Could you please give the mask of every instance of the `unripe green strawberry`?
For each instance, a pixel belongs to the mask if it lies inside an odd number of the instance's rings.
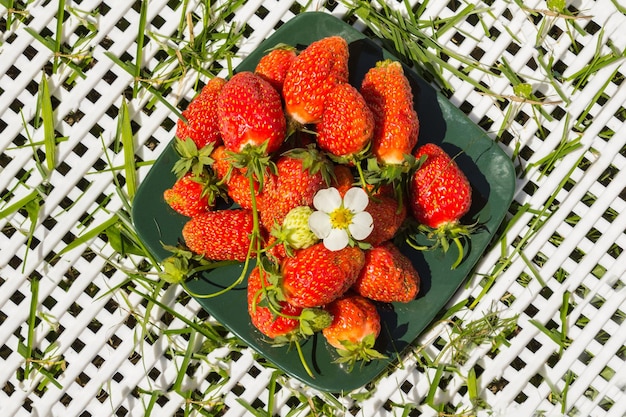
[[[308,206],[299,206],[290,210],[284,219],[280,229],[281,240],[286,243],[293,249],[303,249],[311,246],[318,242],[319,239],[316,236],[310,229],[308,224],[309,218],[314,209]]]

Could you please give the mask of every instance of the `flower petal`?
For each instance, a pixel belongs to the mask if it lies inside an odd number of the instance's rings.
[[[348,190],[344,196],[343,201],[344,207],[350,210],[355,213],[363,211],[367,206],[369,202],[369,198],[365,190],[359,187],[353,187]]]
[[[330,234],[332,227],[330,220],[330,216],[328,214],[321,211],[316,211],[311,213],[309,217],[308,222],[309,227],[314,234],[320,239],[324,239]]]
[[[323,239],[323,243],[326,248],[332,251],[337,251],[342,249],[346,247],[349,242],[349,238],[347,233],[345,229],[341,229],[333,228],[327,237]]]
[[[331,188],[322,189],[317,192],[314,197],[313,202],[314,207],[318,210],[327,213],[329,213],[341,206],[342,200],[341,196],[338,190],[333,187],[329,187]]]
[[[362,212],[356,213],[352,219],[352,223],[348,227],[350,233],[354,239],[358,240],[362,240],[368,237],[371,233],[373,229],[373,219],[370,213],[364,211]]]

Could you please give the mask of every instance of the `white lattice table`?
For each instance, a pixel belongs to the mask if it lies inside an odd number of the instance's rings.
[[[175,286],[153,294],[161,304],[153,304],[145,295],[154,290],[145,281],[155,276],[142,256],[120,257],[107,242],[115,236],[97,228],[120,220],[113,215],[128,208],[116,190],[129,182],[124,151],[116,137],[120,111],[127,102],[133,131],[138,183],[174,136],[177,117],[165,103],[182,108],[194,95],[194,83],[208,79],[193,66],[177,73],[179,79],[160,91],[165,100],[156,99],[152,89],[163,85],[143,80],[144,75],[174,74],[180,62],[172,51],[189,41],[189,20],[197,36],[207,23],[224,36],[209,46],[208,57],[219,57],[218,62],[204,61],[204,70],[224,75],[280,25],[305,10],[324,10],[371,34],[367,23],[354,16],[347,4],[300,1],[250,1],[229,5],[229,13],[208,2],[150,0],[146,10],[145,38],[138,36],[143,2],[80,0],[64,2],[64,24],[58,27],[59,1],[0,1],[0,225],[0,387],[1,416],[120,416],[245,415],[250,412],[242,403],[268,411],[269,394],[273,393],[272,411],[280,416],[322,414],[372,416],[460,414],[473,409],[479,414],[603,416],[626,416],[626,233],[626,88],[623,84],[626,12],[618,0],[568,2],[561,14],[554,11],[556,2],[500,0],[415,4],[421,20],[432,19],[434,32],[449,22],[452,28],[441,32],[438,41],[449,50],[477,60],[489,71],[469,70],[468,76],[489,90],[488,94],[448,71],[442,72],[453,91],[449,98],[512,156],[519,171],[515,199],[502,228],[502,240],[487,251],[466,284],[449,304],[466,303],[443,322],[434,325],[402,358],[402,365],[362,391],[329,397],[280,374],[275,382],[273,367],[223,331],[215,337],[228,344],[208,347],[202,334],[180,332],[190,321],[216,323]],[[471,346],[452,371],[424,361],[427,356],[444,364],[453,362],[455,330],[480,323],[487,317],[514,322],[514,331],[505,334],[506,343]],[[43,77],[48,81],[57,143],[54,168],[42,142],[46,131],[36,115]],[[122,62],[136,62],[139,39],[143,39],[141,73],[133,74]],[[510,74],[532,87],[533,98],[522,96]],[[218,48],[232,39],[237,41],[231,61]],[[198,355],[179,381],[186,351]],[[231,28],[241,29],[241,38],[226,36]],[[397,10],[405,10],[404,2],[390,2]]]

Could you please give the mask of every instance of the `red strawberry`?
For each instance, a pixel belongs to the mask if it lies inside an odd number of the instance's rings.
[[[185,243],[190,250],[211,260],[228,260],[245,261],[250,244],[250,236],[253,230],[253,218],[251,210],[239,209],[219,210],[202,213],[191,218],[183,227],[182,233]]]
[[[302,312],[302,308],[293,306],[283,301],[277,303],[276,307],[279,311],[275,313],[267,306],[268,302],[264,302],[265,296],[262,289],[261,276],[263,274],[263,283],[266,288],[269,284],[266,276],[270,273],[266,271],[261,271],[257,266],[251,272],[248,278],[247,292],[248,310],[252,324],[265,335],[273,339],[280,336],[286,337],[290,334],[297,332],[299,330],[300,322],[297,318]],[[278,312],[283,315],[277,315]]]
[[[340,356],[337,362],[347,362],[350,370],[358,360],[369,361],[373,359],[382,359],[386,357],[373,348],[381,329],[380,317],[373,303],[364,297],[350,293],[335,300],[326,306],[326,310],[334,317],[331,324],[322,330],[322,334],[330,345],[336,348]]]
[[[217,114],[219,118],[219,128],[224,144],[228,150],[239,153],[248,145],[258,148],[266,143],[265,153],[275,152],[283,142],[286,131],[286,121],[282,109],[282,103],[279,94],[267,81],[251,72],[242,72],[233,76],[224,86],[217,99]]]
[[[213,77],[201,91],[189,104],[182,114],[187,120],[187,124],[182,118],[177,123],[176,136],[181,139],[191,138],[195,142],[198,149],[202,148],[209,143],[221,143],[221,138],[218,126],[217,107],[217,98],[221,90],[227,81],[218,77]]]
[[[370,299],[383,302],[400,302],[405,303],[413,300],[419,291],[420,279],[418,274],[410,260],[391,242],[386,242],[365,252],[365,265],[361,271],[359,277],[352,288],[357,293]]]
[[[347,42],[339,36],[331,36],[319,40],[312,43],[297,56],[286,75],[283,86],[283,94],[285,101],[286,111],[289,117],[301,124],[316,123],[320,121],[324,107],[326,97],[336,84],[348,82],[348,62],[349,54]]]
[[[280,93],[282,93],[283,84],[287,73],[297,55],[294,47],[282,44],[270,51],[260,59],[255,69],[255,73],[263,78],[267,81]]]
[[[471,205],[471,187],[466,177],[454,160],[449,157],[439,146],[431,143],[424,145],[417,150],[415,157],[419,160],[423,155],[427,158],[421,166],[413,175],[411,179],[410,190],[411,194],[410,205],[414,216],[420,223],[435,229],[446,224],[458,222],[461,217],[466,214]]]
[[[326,187],[327,170],[331,169],[328,161],[319,153],[310,149],[294,151],[280,157],[276,163],[276,174],[269,176],[262,193],[263,204],[260,209],[261,223],[270,231],[275,223],[280,225],[289,211],[298,206],[312,206],[314,195],[322,188]]]
[[[180,214],[189,217],[205,212],[211,209],[214,204],[209,204],[209,197],[202,177],[197,177],[190,173],[188,173],[176,180],[172,187],[164,191],[163,195],[166,202],[170,207]]]
[[[453,159],[438,146],[434,144],[426,144],[419,148],[415,154],[416,159],[426,158],[422,165],[414,173],[410,180],[410,191],[409,202],[411,210],[416,220],[429,230],[428,237],[435,241],[434,246],[441,246],[445,253],[449,246],[449,241],[453,241],[456,245],[459,253],[456,261],[452,265],[453,270],[463,259],[463,248],[460,238],[466,238],[471,232],[474,227],[459,224],[460,218],[470,210],[472,199],[472,191],[468,179]],[[413,246],[418,249],[423,249],[419,246]]]
[[[285,258],[282,267],[283,278],[282,283],[282,290],[288,302],[294,305],[304,307],[312,307],[324,305],[339,297],[348,290],[355,281],[364,263],[364,253],[359,247],[347,247],[338,251],[330,251],[321,242],[310,247],[296,251],[294,256]]]
[[[228,157],[228,153],[224,145],[222,145],[215,148],[212,152],[210,156],[213,160],[211,167],[216,176],[220,180],[224,179],[228,175],[232,165]]]
[[[332,181],[331,186],[337,189],[342,197],[343,197],[348,190],[353,187],[355,183],[355,179],[354,175],[348,166],[340,164],[336,164],[338,165],[334,165],[334,173]]]
[[[375,125],[372,143],[372,151],[379,161],[388,164],[403,164],[405,154],[410,155],[418,140],[419,128],[419,120],[414,105],[412,90],[400,63],[396,61],[387,60],[379,62],[365,74],[360,90],[364,98],[374,115]]]
[[[320,148],[340,157],[352,157],[364,150],[370,141],[374,130],[374,119],[371,111],[363,98],[356,88],[346,83],[342,83],[335,86],[328,94],[320,123],[316,126],[317,136],[317,142]]]
[[[228,196],[241,207],[247,209],[252,209],[252,200],[250,192],[250,187],[249,178],[243,174],[244,170],[232,166],[231,156],[224,146],[220,146],[211,153],[211,158],[214,160],[211,166],[216,177],[222,182]],[[255,181],[255,186],[257,202],[257,210],[261,204],[261,198],[259,192],[259,183]]]
[[[372,215],[374,227],[370,235],[364,241],[374,246],[378,245],[393,238],[396,234],[406,218],[407,214],[407,210],[405,204],[400,204],[395,198],[388,195],[381,194],[371,198],[366,210]]]

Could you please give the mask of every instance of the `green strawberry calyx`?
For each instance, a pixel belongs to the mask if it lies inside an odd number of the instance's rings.
[[[348,372],[351,372],[357,362],[361,362],[362,366],[365,363],[375,359],[386,359],[387,357],[374,348],[376,338],[374,334],[369,334],[358,342],[354,342],[346,340],[340,341],[342,348],[335,349],[339,357],[333,362],[341,364],[346,364],[348,367]]]

